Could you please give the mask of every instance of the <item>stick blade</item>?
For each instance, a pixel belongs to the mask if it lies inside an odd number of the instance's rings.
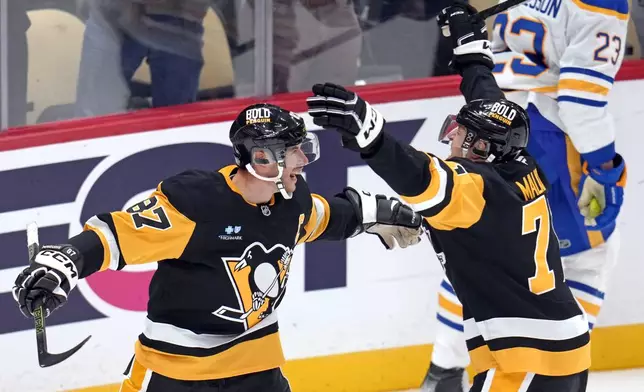
[[[43,368],[52,366],[62,362],[74,354],[84,346],[91,337],[91,334],[76,346],[68,351],[58,354],[54,354],[45,352],[38,355],[39,365]]]

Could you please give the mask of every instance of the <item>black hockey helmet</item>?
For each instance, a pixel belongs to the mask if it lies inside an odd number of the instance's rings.
[[[247,106],[238,116],[231,126],[229,136],[233,146],[236,162],[240,167],[252,162],[251,153],[253,149],[270,147],[274,148],[295,146],[303,142],[307,134],[304,122],[300,116],[274,105],[263,103]]]
[[[263,180],[275,182],[278,188],[286,198],[291,197],[284,192],[281,178],[284,167],[301,167],[313,162],[319,158],[319,143],[315,134],[307,132],[303,119],[298,115],[275,105],[264,103],[259,103],[247,107],[243,109],[231,126],[229,135],[233,148],[235,160],[238,166],[247,170],[256,177]],[[277,172],[275,176],[265,177],[257,174],[252,165],[269,165],[277,163]]]
[[[463,106],[458,115],[450,115],[445,121],[439,135],[439,140],[448,144],[452,137],[451,133],[461,124],[467,131],[462,147],[464,152],[471,151],[473,155],[492,162],[506,161],[512,159],[527,146],[530,129],[530,120],[525,110],[515,103],[504,99],[493,100],[483,99],[474,100]]]

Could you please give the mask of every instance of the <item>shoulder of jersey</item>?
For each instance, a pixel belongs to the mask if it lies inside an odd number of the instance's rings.
[[[179,211],[193,221],[202,220],[211,220],[210,218],[217,216],[219,208],[225,208],[226,201],[232,200],[225,196],[233,193],[220,172],[215,171],[195,170],[188,170],[163,180],[161,184],[161,191],[167,197],[169,202]]]
[[[461,166],[466,172],[471,173],[478,174],[482,176],[489,175],[495,173],[494,166],[487,163],[482,162],[478,162],[465,158],[451,158],[446,161],[448,162],[452,162],[457,164]],[[457,174],[459,174],[459,170],[455,169]]]
[[[539,172],[537,164],[535,160],[532,156],[525,154],[512,161],[500,164],[495,164],[494,166],[498,173],[507,181],[514,182],[520,180],[530,173],[537,171]]]
[[[514,181],[515,178],[519,178],[535,169],[536,165],[534,159],[530,155],[516,161],[503,163],[496,163],[478,162],[463,158],[452,158],[450,161],[457,163],[464,168],[466,172],[480,175],[480,176],[488,181],[505,182],[510,181]],[[458,176],[458,170],[456,172]]]
[[[627,19],[629,12],[629,4],[628,0],[568,0],[578,8],[587,11],[608,16],[613,16],[622,19]]]

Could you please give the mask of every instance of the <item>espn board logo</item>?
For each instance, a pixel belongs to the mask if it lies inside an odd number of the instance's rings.
[[[136,142],[136,151],[123,151],[117,147],[111,147],[103,140],[88,142],[96,152],[89,155],[84,151],[81,157],[75,157],[76,152],[70,150],[70,154],[54,154],[61,160],[12,169],[6,168],[0,170],[0,183],[12,183],[13,195],[0,199],[0,217],[4,216],[18,223],[12,224],[5,220],[0,227],[0,245],[4,252],[0,262],[0,311],[4,316],[0,326],[0,334],[32,329],[33,321],[23,317],[12,298],[11,289],[16,276],[27,264],[24,223],[33,219],[32,210],[39,208],[41,244],[64,244],[71,235],[77,234],[88,219],[97,213],[121,210],[146,197],[162,180],[190,168],[208,171],[231,164],[233,152],[229,145],[198,140],[185,140],[181,143],[152,146]],[[66,305],[47,318],[49,326],[110,317],[118,317],[136,312],[146,312],[149,284],[155,271],[139,269],[117,271],[106,270],[81,280]],[[343,241],[321,241],[307,244],[304,248],[304,291],[312,291],[347,287],[347,243]],[[365,166],[365,162],[357,155],[347,151],[338,143],[334,133],[319,131],[318,136],[329,159],[320,164],[309,165],[306,169],[306,179],[311,190],[322,195],[333,195],[348,185],[349,168]],[[410,143],[426,119],[414,119],[389,123],[389,128],[401,142]],[[238,237],[247,229],[239,225],[221,226],[222,236]],[[267,109],[259,108],[248,118],[259,119],[271,115]],[[44,146],[44,155],[53,155]],[[60,144],[51,148],[59,152]]]

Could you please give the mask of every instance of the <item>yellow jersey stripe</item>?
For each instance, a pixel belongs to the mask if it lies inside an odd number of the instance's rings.
[[[531,91],[539,93],[553,93],[558,91],[558,87],[556,86],[548,86],[544,87],[540,87],[531,89],[528,91]]]
[[[558,90],[570,90],[586,92],[607,96],[609,93],[609,88],[596,84],[591,82],[578,80],[568,79],[560,79],[558,86]]]
[[[330,218],[330,207],[326,199],[321,196],[316,194],[312,194],[313,202],[312,210],[316,210],[312,214],[310,219],[306,226],[310,226],[309,225],[313,219],[313,215],[315,212],[315,216],[314,225],[308,228],[312,229],[311,230],[305,241],[310,242],[314,241],[325,231],[328,226]],[[317,206],[320,202],[323,206],[323,210],[319,211]],[[309,231],[307,228],[307,234]]]
[[[610,9],[588,4],[580,0],[572,0],[575,5],[582,9],[595,13],[599,13],[604,15],[616,17],[620,20],[627,21],[629,17],[629,13],[623,13],[616,10]]]
[[[155,197],[157,202],[153,207],[136,213],[142,217],[153,222],[160,218],[156,215],[160,209],[169,223],[169,228],[160,229],[147,225],[136,225],[131,214],[123,211],[114,212],[110,214],[118,241],[121,254],[125,263],[129,265],[156,262],[167,259],[174,259],[179,258],[188,244],[197,224],[189,219],[174,207],[163,193],[157,190],[152,193],[151,197]]]
[[[580,298],[576,298],[586,312],[591,315],[595,317],[597,317],[598,314],[600,310],[601,306],[591,303]]]
[[[304,227],[305,235],[299,238],[297,242],[298,245],[302,243],[306,242],[313,232],[317,224],[318,216],[317,208],[315,206],[315,202],[316,201],[312,200],[312,206],[310,214],[309,219]]]
[[[462,306],[454,303],[450,301],[441,294],[439,294],[439,307],[440,307],[453,314],[462,318],[463,316],[463,311]]]
[[[111,258],[109,245],[103,233],[98,229],[87,224],[85,226],[85,230],[90,230],[94,232],[99,238],[104,250],[103,255],[103,261],[99,271],[103,271],[109,268],[111,263]]]
[[[406,202],[412,205],[417,205],[434,200],[433,204],[438,204],[443,199],[446,185],[445,182],[445,170],[435,161],[433,157],[428,155],[429,161],[430,183],[427,189],[417,196],[402,196],[402,199]]]
[[[563,376],[578,373],[589,368],[591,360],[590,353],[590,343],[573,350],[558,352],[545,351],[534,348],[518,347],[491,352],[486,344],[469,352],[472,364],[477,374],[493,368],[498,368],[507,373],[520,372],[528,372],[551,376]]]
[[[135,347],[135,356],[142,365],[154,372],[171,378],[190,381],[226,378],[272,369],[282,366],[285,362],[280,340],[279,333],[275,332],[269,335],[239,343],[224,351],[215,355],[204,357],[199,357],[167,353],[147,347],[137,341]]]
[[[447,174],[453,178],[453,185],[451,193],[449,196],[449,202],[440,212],[433,216],[425,218],[430,225],[439,230],[452,230],[456,228],[469,228],[480,220],[484,210],[486,202],[483,196],[484,184],[482,176],[478,174],[472,173],[457,174],[455,170],[457,163],[449,161],[445,163],[450,166],[450,170]]]

